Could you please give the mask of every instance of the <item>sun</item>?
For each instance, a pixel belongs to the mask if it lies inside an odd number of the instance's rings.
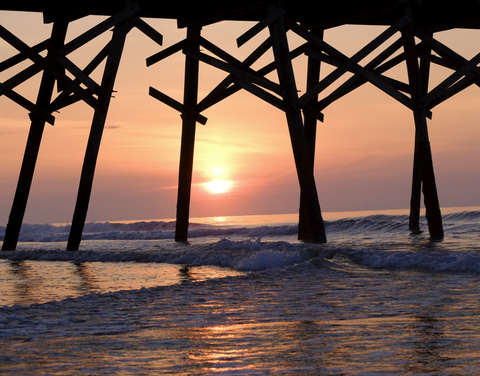
[[[224,193],[229,190],[230,182],[224,181],[220,179],[215,179],[215,180],[205,183],[205,184],[207,188],[210,192],[215,194]]]

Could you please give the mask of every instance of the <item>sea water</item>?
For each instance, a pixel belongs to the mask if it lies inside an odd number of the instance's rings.
[[[86,224],[80,250],[76,252],[65,251],[69,225],[23,225],[17,251],[0,252],[0,373],[11,375],[95,375],[99,374],[132,375],[256,375],[281,374],[304,375],[480,375],[480,208],[442,209],[445,233],[444,241],[430,241],[425,220],[421,220],[422,234],[409,236],[407,211],[341,213],[324,213],[328,243],[320,245],[305,244],[297,240],[297,215],[199,218],[192,218],[188,243],[173,242],[174,222],[170,220],[91,223]]]

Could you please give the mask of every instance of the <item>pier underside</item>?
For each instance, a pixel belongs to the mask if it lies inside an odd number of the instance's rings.
[[[0,24],[0,37],[19,52],[0,63],[0,73],[27,60],[31,65],[0,84],[0,95],[4,95],[28,111],[31,124],[23,161],[3,244],[3,250],[15,250],[27,203],[45,123],[54,124],[54,112],[82,100],[93,109],[93,118],[83,166],[67,249],[78,250],[88,209],[98,154],[119,65],[130,30],[136,28],[158,44],[159,52],[145,59],[148,67],[176,54],[185,54],[185,78],[183,103],[178,101],[156,88],[150,87],[148,94],[180,113],[182,125],[181,149],[178,188],[176,241],[187,241],[193,168],[196,123],[205,124],[208,120],[201,112],[243,89],[284,113],[291,143],[300,190],[299,219],[299,240],[313,243],[325,243],[326,236],[314,174],[316,121],[323,121],[323,109],[368,82],[412,111],[415,128],[410,226],[412,232],[419,232],[420,199],[423,191],[430,237],[443,238],[443,228],[427,125],[433,108],[468,87],[480,84],[480,54],[468,60],[435,39],[435,32],[457,28],[480,28],[480,3],[476,1],[439,2],[431,1],[385,1],[343,2],[280,1],[273,3],[263,1],[205,2],[111,1],[102,0],[75,2],[35,2],[19,0],[0,6],[1,10],[43,12],[45,23],[53,23],[51,37],[35,46],[29,46]],[[268,38],[242,61],[202,37],[202,28],[224,20],[254,21],[254,26],[235,40],[239,48],[263,30],[268,30]],[[350,57],[323,40],[323,30],[346,24],[384,25],[386,30]],[[162,48],[163,36],[148,24],[148,18],[166,18],[178,20],[178,26],[188,30],[185,39],[167,48]],[[68,55],[113,28],[109,42],[83,70]],[[227,73],[227,77],[202,99],[198,98],[199,64],[206,64]],[[106,18],[70,42],[64,43],[69,22],[90,15],[102,15]],[[308,56],[307,92],[298,93],[293,60],[301,55]],[[41,74],[42,78],[36,102],[31,102],[16,91],[16,87],[37,74]],[[429,87],[429,71],[432,63],[450,69],[451,75],[434,87]],[[389,70],[403,65],[408,78],[405,82],[388,77]],[[273,52],[273,62],[255,70],[251,66],[268,51]],[[105,61],[101,82],[97,83],[90,74]],[[289,37],[292,33],[304,42],[294,50],[289,47]],[[326,91],[346,74],[352,76],[332,91]],[[334,69],[322,78],[321,67],[325,63]],[[277,79],[266,78],[272,71]],[[55,83],[60,91],[55,97]],[[368,56],[368,63],[360,64]]]

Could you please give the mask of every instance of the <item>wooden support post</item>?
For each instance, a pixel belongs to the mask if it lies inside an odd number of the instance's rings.
[[[24,216],[31,186],[42,137],[45,125],[45,119],[33,113],[30,114],[31,120],[31,124],[23,160],[20,172],[14,199],[6,229],[2,250],[15,250]],[[48,71],[44,71],[42,78],[36,103],[36,106],[41,110],[48,110],[55,84],[55,79]],[[51,41],[53,46],[56,48],[63,45],[68,27],[68,22],[55,22],[52,29]],[[54,51],[52,50],[49,55]]]
[[[129,30],[128,19],[115,26],[111,42],[100,89],[99,88],[98,102],[95,111],[83,164],[77,199],[67,246],[67,250],[78,250],[87,214],[92,187],[96,163],[104,127],[113,90],[114,84],[125,42],[126,36]]]
[[[269,26],[271,36],[276,67],[280,83],[284,91],[283,101],[284,99],[285,110],[300,188],[304,199],[304,205],[300,208],[303,212],[300,217],[305,218],[300,240],[312,243],[326,243],[326,238],[325,231],[316,188],[311,160],[311,153],[305,132],[302,116],[300,109],[295,106],[298,96],[289,50],[284,19],[281,17]]]
[[[308,111],[304,111],[304,123],[305,133],[310,153],[310,157],[312,172],[314,174],[315,151],[316,145],[317,115]],[[312,57],[308,57],[307,66],[307,78],[306,89],[307,91],[316,85],[320,80],[320,73],[321,61]],[[306,204],[307,206],[307,199],[301,190],[300,201],[299,221],[298,230],[298,237],[301,239],[308,237],[308,222],[305,214],[307,211]],[[313,29],[309,31],[318,38],[323,39],[323,29]],[[315,105],[318,100],[318,94],[310,104]]]
[[[189,216],[192,176],[193,172],[194,149],[196,125],[196,118],[192,114],[197,111],[198,89],[199,67],[199,60],[191,55],[187,54],[185,58],[184,106],[185,111],[182,115],[182,131],[179,172],[175,240],[176,242],[187,241],[188,236]],[[187,32],[187,47],[194,55],[199,53],[201,27],[188,27]]]
[[[412,181],[412,185],[410,205],[409,228],[412,234],[417,234],[421,233],[419,222],[420,217],[421,197],[422,179],[420,166],[419,153],[417,145],[417,140],[415,140],[414,157]],[[430,68],[430,60],[420,59],[420,77],[421,81],[422,97],[428,93],[428,89]],[[425,46],[422,46],[423,52],[427,54],[431,54],[431,49]]]
[[[402,30],[402,37],[404,44],[409,82],[411,89],[412,103],[415,125],[415,148],[417,155],[420,173],[423,185],[423,192],[429,231],[431,238],[440,239],[444,237],[442,219],[436,186],[430,144],[428,134],[426,111],[425,106],[422,106],[421,100],[423,96],[424,88],[422,84],[420,70],[418,63],[418,56],[415,43],[413,25],[410,24]]]
[[[417,147],[417,143],[415,140],[414,157],[413,169],[412,180],[412,184],[410,206],[409,225],[409,229],[412,234],[417,234],[421,233],[419,222],[420,217],[421,197],[421,192],[422,182],[418,148]]]

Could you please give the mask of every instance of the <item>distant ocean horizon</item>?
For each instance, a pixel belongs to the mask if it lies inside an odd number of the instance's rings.
[[[189,223],[197,223],[210,225],[237,226],[241,225],[250,226],[265,224],[289,224],[298,222],[299,213],[283,213],[281,214],[272,214],[228,215],[208,216],[200,217],[194,216],[189,218]],[[410,209],[404,209],[373,209],[345,211],[332,211],[322,212],[323,219],[327,221],[337,219],[355,217],[360,217],[379,214],[392,215],[409,215]],[[142,219],[135,219],[87,221],[94,223],[123,223],[127,224],[139,222],[175,222],[176,218],[144,218]],[[480,206],[459,206],[455,207],[441,207],[442,214],[448,214],[465,211],[476,211],[480,210]],[[45,222],[55,226],[65,226],[69,224],[68,222]],[[425,215],[425,208],[421,207],[420,211],[421,215]],[[30,222],[25,223],[32,224]]]
[[[298,214],[190,218],[189,242],[174,242],[175,221],[168,219],[86,223],[79,251],[65,251],[70,224],[23,224],[17,251],[0,251],[0,373],[11,375],[116,374],[236,375],[294,374],[305,375],[416,375],[480,375],[480,207],[442,208],[445,237],[441,242],[430,240],[424,215],[420,219],[422,233],[411,235],[408,229],[409,209],[323,213],[328,244],[307,244],[297,240]],[[0,239],[6,229],[0,228]]]

